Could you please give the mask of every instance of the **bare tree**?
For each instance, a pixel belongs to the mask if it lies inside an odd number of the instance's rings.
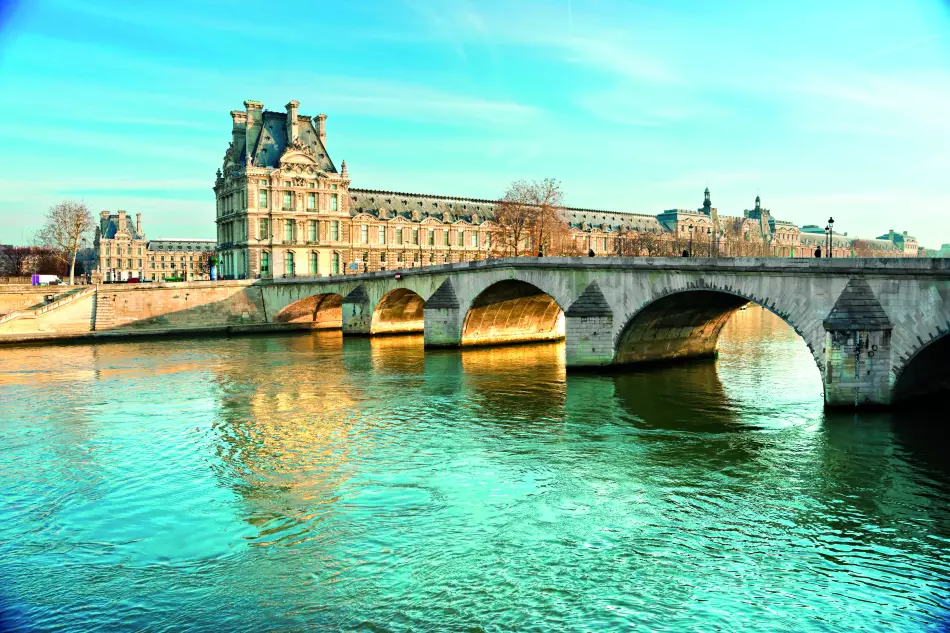
[[[37,234],[38,242],[51,250],[62,261],[69,264],[69,285],[74,283],[77,254],[82,246],[83,239],[91,232],[94,226],[94,220],[88,208],[82,203],[74,201],[63,201],[49,209],[45,224]]]
[[[517,181],[510,186],[504,197],[496,204],[495,221],[499,226],[497,248],[502,254],[519,256],[527,246],[530,237],[532,255],[535,248],[547,255],[571,254],[578,249],[567,224],[560,217],[563,195],[557,181],[552,178],[533,182]]]
[[[0,249],[0,275],[11,276],[18,276],[25,273],[30,257],[34,255],[34,250],[29,247],[11,246],[5,246]]]

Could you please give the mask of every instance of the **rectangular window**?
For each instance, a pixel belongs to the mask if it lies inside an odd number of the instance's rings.
[[[602,249],[603,251],[607,251],[607,238],[602,238]]]
[[[263,239],[267,239],[270,237],[269,232],[268,219],[262,218],[259,221],[259,238]]]
[[[396,241],[397,245],[402,245],[404,242],[404,235],[403,233],[404,229],[398,228],[400,229],[396,229]]]
[[[340,255],[337,253],[333,253],[331,262],[331,271],[333,275],[339,274],[340,268]]]
[[[419,245],[419,229],[417,228],[413,228],[412,231],[412,244],[415,245]]]
[[[288,189],[291,185],[290,181],[284,181],[283,183],[283,187],[288,187]]]
[[[339,241],[339,221],[332,221],[330,227],[330,237],[331,241]]]
[[[269,274],[269,253],[265,251],[261,255],[261,274]]]
[[[361,244],[369,244],[369,229],[368,225],[361,225]]]
[[[384,227],[379,227],[379,243],[384,245],[387,244],[387,234],[386,227],[382,226]]]
[[[283,191],[283,206],[284,210],[292,210],[292,192],[288,191]]]
[[[477,248],[479,245],[479,235],[477,231],[472,232],[472,246]]]
[[[259,193],[259,208],[265,209],[268,207],[267,192],[266,190],[260,190]]]
[[[287,276],[294,276],[295,272],[295,268],[294,253],[288,250],[285,255],[285,272]]]
[[[338,209],[338,194],[331,194],[331,206],[330,210],[333,211],[337,211]]]
[[[446,246],[450,246],[450,233],[448,229],[445,229],[443,232],[444,245]]]
[[[267,180],[263,179],[261,179],[258,181],[258,185],[261,187],[266,187],[267,185]]]
[[[307,194],[307,210],[311,210],[315,209],[316,203],[316,197],[315,193],[309,192]]]
[[[294,220],[285,220],[284,241],[287,243],[293,243],[294,239]]]
[[[315,188],[315,183],[313,182],[308,182],[307,184],[307,188],[311,189]]]
[[[317,252],[312,251],[309,256],[310,262],[309,271],[311,276],[318,276],[318,256]]]
[[[332,184],[330,188],[333,190],[337,190],[338,189],[338,185],[334,184]]]
[[[457,246],[464,247],[464,230],[458,230],[457,235]]]
[[[434,229],[428,229],[428,245],[433,246],[434,246],[435,242],[435,233]]]
[[[308,240],[311,242],[317,242],[317,222],[314,220],[309,220],[308,223]]]

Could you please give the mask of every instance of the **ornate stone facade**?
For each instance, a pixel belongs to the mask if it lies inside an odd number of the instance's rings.
[[[490,200],[352,188],[345,160],[338,167],[327,151],[324,113],[314,117],[298,114],[299,102],[290,101],[283,112],[266,111],[259,101],[245,101],[245,109],[232,111],[232,138],[213,186],[217,202],[217,229],[222,275],[226,278],[324,276],[485,259],[496,254],[498,225],[494,221],[495,201]],[[575,208],[562,209],[562,218],[569,224],[578,252],[597,256],[654,255],[685,251],[697,255],[809,257],[825,237],[774,218],[757,197],[753,208],[740,217],[720,216],[712,205],[708,188],[701,208],[694,210],[672,209],[657,215]],[[905,250],[891,240],[863,240],[876,256],[902,256]],[[835,234],[835,257],[852,256],[854,239]],[[526,243],[525,252],[533,252],[532,244]]]
[[[187,281],[210,278],[209,258],[215,250],[215,239],[172,239],[147,240],[143,230],[141,214],[137,213],[134,223],[123,209],[114,214],[102,210],[94,241],[96,268],[93,274],[95,281],[112,282],[133,279],[148,281],[160,281],[170,278],[180,278]]]

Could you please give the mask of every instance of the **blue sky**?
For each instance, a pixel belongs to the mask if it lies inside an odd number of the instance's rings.
[[[142,212],[148,237],[214,237],[213,177],[230,140],[230,111],[255,98],[274,111],[296,98],[303,114],[327,113],[328,148],[336,162],[346,158],[354,186],[494,198],[515,178],[559,178],[570,205],[654,214],[668,208],[698,208],[707,184],[719,211],[740,216],[758,194],[777,217],[803,224],[834,218],[842,231],[866,236],[906,229],[930,247],[950,242],[950,4],[941,0],[750,2],[564,0],[555,2],[432,0],[321,3],[161,2],[0,1],[0,243],[29,241],[48,205],[66,197],[83,199],[91,208]]]

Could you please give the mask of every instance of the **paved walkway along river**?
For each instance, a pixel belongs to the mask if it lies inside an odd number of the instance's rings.
[[[818,371],[801,338],[770,314],[754,307],[737,313],[725,328],[719,360],[607,375],[567,374],[563,343],[423,352],[419,336],[344,340],[338,332],[0,349],[0,630],[291,630],[446,631],[450,630],[893,631],[941,630],[950,616],[950,478],[945,411],[824,413]]]

